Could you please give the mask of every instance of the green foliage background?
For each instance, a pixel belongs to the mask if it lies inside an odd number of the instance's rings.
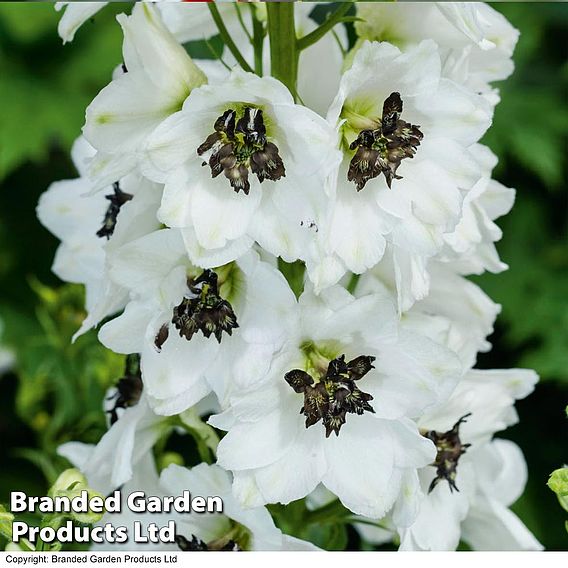
[[[83,26],[72,45],[63,46],[55,31],[59,17],[51,4],[0,4],[0,319],[4,321],[3,342],[13,348],[18,358],[14,371],[0,379],[0,438],[3,450],[0,472],[0,502],[7,502],[10,490],[18,489],[42,496],[66,463],[55,455],[56,446],[72,438],[95,443],[106,429],[101,404],[105,389],[122,374],[122,359],[99,346],[92,332],[71,346],[70,338],[81,320],[82,290],[79,286],[63,285],[49,272],[57,242],[35,219],[35,206],[39,196],[53,180],[76,177],[68,152],[83,123],[85,107],[109,79],[114,66],[121,61],[121,32],[113,17],[129,6],[113,3]],[[514,211],[500,222],[505,234],[499,248],[502,257],[511,267],[507,273],[474,278],[504,308],[493,337],[494,349],[479,360],[480,367],[525,366],[535,368],[543,379],[532,396],[518,405],[521,422],[504,434],[521,445],[530,467],[527,491],[514,508],[547,549],[567,549],[563,512],[554,494],[545,485],[550,473],[568,461],[565,409],[568,398],[568,269],[566,163],[568,124],[568,71],[566,41],[568,30],[568,5],[559,3],[502,3],[494,5],[522,32],[515,56],[516,72],[512,78],[500,86],[502,98],[486,141],[501,158],[495,177],[518,190]],[[345,546],[358,547],[357,536],[350,531]]]

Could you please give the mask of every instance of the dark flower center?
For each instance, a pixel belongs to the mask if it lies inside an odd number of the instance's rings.
[[[175,534],[175,542],[182,551],[242,551],[250,549],[251,541],[251,535],[248,529],[236,522],[231,520],[229,530],[224,534],[208,542],[203,541],[193,534],[191,536],[191,540],[179,534]]]
[[[433,430],[425,433],[424,436],[433,441],[437,449],[436,459],[431,465],[436,468],[436,476],[432,481],[429,488],[429,494],[441,480],[447,480],[451,493],[454,490],[460,492],[455,482],[457,474],[457,468],[460,457],[467,451],[471,444],[462,444],[459,435],[459,430],[461,425],[472,413],[468,413],[460,418],[449,431],[442,433]]]
[[[262,109],[245,107],[243,115],[239,119],[236,111],[231,109],[226,111],[215,121],[213,133],[198,147],[197,152],[199,156],[210,152],[208,162],[203,162],[203,165],[209,165],[212,177],[217,177],[222,171],[236,193],[242,191],[248,195],[251,186],[248,179],[249,171],[256,175],[260,183],[267,179],[275,181],[285,176],[285,168],[277,146],[267,140]]]
[[[400,119],[403,106],[402,100],[399,93],[393,92],[384,102],[381,122],[378,128],[371,130],[367,129],[361,131],[356,139],[350,145],[350,150],[357,150],[350,163],[347,180],[355,182],[358,192],[362,189],[369,180],[378,177],[382,172],[390,189],[393,179],[402,179],[396,172],[403,158],[412,158],[423,137],[419,127],[406,122]]]
[[[190,540],[181,535],[177,534],[175,536],[175,541],[181,551],[242,551],[238,544],[233,540],[214,541],[210,543],[206,543],[192,534]]]
[[[142,393],[143,387],[140,365],[140,356],[137,354],[127,355],[125,370],[125,375],[118,382],[116,386],[117,391],[106,400],[115,400],[114,406],[111,410],[107,411],[110,415],[110,425],[114,424],[118,419],[118,409],[123,407],[123,409],[134,406],[139,402]]]
[[[199,277],[193,280],[189,278],[187,282],[189,292],[179,305],[174,308],[171,322],[179,332],[180,337],[185,337],[188,341],[200,330],[207,339],[213,334],[220,344],[223,331],[232,336],[232,330],[239,327],[236,316],[230,303],[219,295],[218,278],[217,274],[211,270],[205,270]],[[159,331],[155,339],[155,345],[159,350],[167,339],[169,334],[168,324],[164,324]]]
[[[345,361],[345,354],[330,361],[324,376],[316,383],[313,377],[304,370],[296,369],[289,371],[284,378],[296,393],[304,393],[304,404],[299,413],[306,415],[306,428],[315,424],[321,419],[328,438],[334,431],[337,437],[342,426],[346,421],[346,414],[351,413],[360,415],[367,411],[374,413],[374,409],[368,402],[374,399],[370,394],[362,392],[355,383],[374,368],[373,363],[376,357],[368,356],[360,356],[348,362]]]
[[[114,182],[113,187],[114,193],[105,196],[106,199],[110,201],[110,203],[105,213],[102,227],[96,233],[98,237],[106,237],[108,240],[114,232],[118,215],[122,206],[133,198],[131,194],[124,192],[120,189],[119,182]]]

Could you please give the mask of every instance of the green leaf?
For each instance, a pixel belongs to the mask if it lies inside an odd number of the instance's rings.
[[[305,271],[305,264],[301,261],[297,261],[292,263],[288,263],[279,258],[278,261],[278,267],[288,282],[296,297],[299,297],[303,291],[304,287]]]
[[[224,45],[220,35],[218,34],[204,40],[193,41],[185,43],[184,46],[189,55],[194,59],[207,59],[205,60],[217,59],[223,52]]]
[[[0,6],[0,21],[3,27],[7,29],[12,37],[19,43],[31,43],[51,34],[57,29],[57,25],[60,15],[55,10],[52,4],[47,3],[38,5],[22,3],[5,3]]]
[[[302,535],[302,538],[311,542],[322,549],[332,551],[341,551],[346,549],[348,541],[347,525],[339,523],[317,525],[313,524],[308,526]]]
[[[522,87],[512,84],[502,90],[502,103],[496,108],[493,127],[485,137],[485,141],[498,155],[506,160],[517,159],[524,168],[539,177],[549,188],[553,189],[561,187],[564,177],[565,138],[568,133],[568,112],[562,103],[562,98],[555,93],[541,87],[526,86]],[[548,113],[546,109],[555,109]]]
[[[2,88],[0,92],[0,106],[3,111],[0,132],[0,180],[27,161],[44,162],[51,147],[56,144],[67,151],[80,132],[86,107],[102,87],[110,81],[113,68],[121,61],[120,47],[122,41],[120,27],[113,19],[120,7],[108,7],[96,19],[96,33],[82,33],[71,46],[64,46],[56,31],[59,17],[52,5],[36,3],[22,4],[0,4],[0,73],[2,77]]]
[[[317,546],[326,550],[343,550],[347,547],[348,537],[347,529],[348,519],[352,513],[342,505],[340,501],[336,499],[314,510],[308,509],[303,499],[291,503],[285,506],[279,505],[272,505],[268,507],[278,527],[285,533],[313,543]]]
[[[98,341],[95,332],[90,332],[72,343],[71,339],[85,317],[83,287],[76,285],[66,285],[56,289],[45,286],[37,281],[31,280],[30,300],[32,304],[35,292],[39,301],[35,319],[13,306],[0,305],[0,314],[5,324],[4,342],[16,352],[16,369],[18,377],[18,389],[16,395],[16,407],[18,414],[36,433],[41,449],[39,453],[26,453],[25,457],[35,462],[49,479],[62,462],[56,455],[56,448],[62,443],[74,439],[90,443],[98,441],[106,429],[106,423],[102,405],[106,390],[122,376],[124,368],[124,357],[113,353],[102,346]]]

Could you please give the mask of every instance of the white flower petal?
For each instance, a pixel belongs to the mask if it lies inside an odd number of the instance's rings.
[[[124,60],[129,73],[143,68],[148,76],[157,87],[168,92],[173,99],[182,103],[192,89],[204,83],[206,79],[204,75],[193,62],[185,50],[174,38],[162,22],[159,10],[153,4],[144,2],[135,5],[131,16],[119,15],[117,19],[123,28],[124,38],[123,50]]]
[[[464,540],[475,550],[515,551],[520,550],[543,550],[543,547],[516,515],[499,502],[479,499],[475,506],[471,508],[468,518],[464,521],[462,531]]]
[[[163,229],[151,233],[133,241],[121,247],[109,255],[109,271],[113,280],[123,286],[140,293],[150,290],[158,289],[163,279],[173,268],[182,263],[186,256],[183,240],[179,231],[171,229]]]
[[[218,462],[224,468],[234,470],[243,470],[267,466],[275,462],[283,456],[292,445],[295,439],[297,430],[301,423],[294,413],[283,411],[285,412],[274,412],[261,418],[257,422],[236,424],[219,443],[217,456]],[[249,440],[246,445],[239,442],[243,440]],[[233,450],[238,446],[238,451]]]
[[[144,347],[145,331],[149,321],[151,320],[155,312],[155,308],[147,303],[131,301],[127,304],[123,313],[105,324],[101,328],[98,335],[100,341],[107,347],[115,352],[124,354],[141,353]]]
[[[152,83],[142,73],[130,72],[115,79],[100,92],[86,110],[86,123],[83,129],[84,136],[98,150],[111,153],[134,152],[141,146],[150,133],[167,117],[178,110],[181,103],[173,96]]]
[[[400,491],[401,473],[395,466],[394,457],[395,451],[394,446],[397,442],[392,436],[390,425],[384,421],[363,415],[354,417],[343,426],[339,437],[331,436],[326,440],[324,446],[328,469],[322,480],[325,486],[339,497],[342,503],[353,512],[372,518],[381,518],[390,509]]]
[[[71,42],[76,32],[82,24],[93,16],[107,4],[107,2],[82,2],[78,3],[72,2],[56,2],[55,9],[59,11],[65,6],[65,11],[60,20],[58,26],[58,34],[63,39],[63,43]]]
[[[157,413],[168,415],[176,414],[194,405],[206,396],[211,390],[206,378],[207,371],[214,360],[219,350],[219,345],[213,337],[206,338],[200,333],[195,334],[189,341],[179,335],[176,329],[170,324],[168,337],[159,352],[154,344],[156,335],[159,329],[151,324],[146,334],[146,342],[141,354],[141,366],[144,383],[151,405]]]
[[[225,246],[227,242],[242,237],[256,212],[260,202],[262,189],[256,180],[252,177],[249,195],[234,192],[223,175],[213,179],[200,179],[196,179],[190,183],[188,188],[191,192],[191,213],[192,223],[199,243],[206,248],[219,248]]]
[[[338,255],[352,272],[361,273],[378,263],[382,258],[386,245],[385,236],[390,222],[388,215],[382,214],[374,202],[373,195],[369,192],[362,191],[356,194],[354,187],[341,182],[338,186],[338,199],[334,209],[329,232],[329,245],[332,251]]]
[[[313,491],[325,474],[327,467],[322,442],[322,431],[313,427],[300,432],[295,442],[284,455],[281,459],[263,468],[256,473],[255,478],[258,489],[267,503],[277,502],[286,504],[303,497]]]

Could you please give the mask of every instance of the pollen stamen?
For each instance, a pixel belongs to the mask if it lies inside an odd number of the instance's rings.
[[[133,195],[122,191],[120,188],[119,181],[113,183],[113,187],[114,193],[105,196],[106,199],[110,201],[110,203],[105,213],[102,227],[97,231],[96,235],[99,237],[105,237],[109,240],[114,232],[117,222],[117,218],[122,206],[133,198]]]
[[[363,129],[354,141],[349,145],[350,150],[356,150],[355,154],[351,160],[348,172],[348,180],[355,182],[358,191],[362,190],[368,181],[379,176],[382,172],[390,189],[393,179],[402,179],[396,172],[403,159],[413,157],[423,137],[419,127],[406,122],[400,119],[403,106],[402,100],[399,93],[394,92],[384,101],[382,118],[377,129]]]
[[[245,106],[243,115],[239,118],[236,111],[232,109],[227,110],[214,123],[214,132],[196,149],[199,156],[209,153],[209,160],[203,162],[203,166],[209,164],[212,178],[217,177],[222,171],[236,193],[243,191],[247,196],[250,190],[249,171],[256,175],[260,183],[267,179],[275,181],[285,176],[285,168],[277,146],[272,142],[268,142],[262,109]]]
[[[436,468],[436,476],[431,483],[428,492],[430,493],[441,480],[447,480],[451,492],[456,491],[460,492],[455,482],[457,475],[457,468],[460,457],[465,453],[471,444],[462,444],[459,434],[460,427],[472,413],[468,413],[460,418],[449,431],[442,433],[433,430],[423,433],[425,437],[433,441],[437,449],[436,459],[431,465]]]
[[[373,367],[374,356],[360,356],[348,362],[345,361],[345,354],[328,362],[327,369],[316,382],[313,376],[304,370],[296,369],[289,371],[284,378],[296,393],[304,393],[304,404],[299,412],[306,416],[305,425],[307,429],[321,420],[325,428],[327,438],[334,432],[338,436],[341,428],[346,421],[347,413],[362,415],[366,411],[375,413],[369,402],[374,398],[369,394],[361,391],[354,381],[361,380]]]
[[[221,342],[223,332],[232,335],[232,330],[239,327],[236,316],[230,303],[219,295],[218,276],[213,270],[205,270],[197,279],[187,279],[188,292],[179,305],[174,308],[171,322],[179,332],[180,337],[184,337],[189,341],[200,330],[207,339],[213,334],[218,342]],[[164,324],[158,333],[155,340],[156,346],[159,350],[169,335],[168,325]]]
[[[118,419],[118,408],[125,409],[136,405],[139,401],[142,393],[143,387],[140,365],[140,356],[137,354],[127,355],[124,376],[118,380],[116,387],[116,392],[106,399],[115,401],[114,407],[106,412],[110,415],[110,424],[113,425]]]

